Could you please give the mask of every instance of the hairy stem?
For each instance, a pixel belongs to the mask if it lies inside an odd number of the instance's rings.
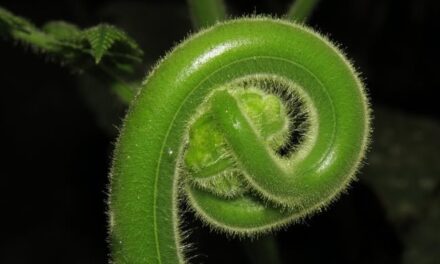
[[[114,263],[185,263],[185,245],[180,227],[178,204],[183,196],[196,214],[212,228],[231,234],[248,236],[273,230],[317,211],[331,202],[349,183],[360,163],[366,148],[369,132],[369,115],[368,104],[362,85],[353,68],[338,49],[326,39],[309,29],[285,21],[261,18],[247,18],[221,23],[190,38],[174,49],[151,73],[130,107],[116,147],[111,175],[110,224]],[[297,130],[303,139],[295,146],[291,146],[289,138]],[[290,149],[288,154],[282,156],[276,149]]]

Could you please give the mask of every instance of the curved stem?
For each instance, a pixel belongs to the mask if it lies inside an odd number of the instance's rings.
[[[327,142],[319,146],[314,146],[321,155],[313,156],[313,152],[309,153],[309,157],[298,161],[297,157],[293,157],[286,161],[277,157],[273,151],[268,147],[240,108],[235,98],[228,91],[222,90],[214,93],[212,97],[212,111],[241,167],[247,172],[246,176],[253,188],[259,191],[274,202],[286,206],[295,206],[301,199],[303,205],[315,202],[317,198],[330,190],[338,189],[344,178],[334,176],[334,171],[349,173],[351,166],[346,165],[359,163],[361,157],[357,149],[344,147],[335,152],[335,146],[343,144],[348,145],[365,146],[364,137],[358,137],[351,133],[339,133],[334,129],[336,120],[319,120],[320,125],[318,133],[320,137],[319,142]],[[333,106],[336,111],[347,112],[356,111],[358,105],[354,104],[351,106],[339,107]],[[365,120],[355,120],[351,122],[357,122],[356,127],[365,130]],[[318,106],[316,110],[319,116],[323,116],[322,111],[329,111]],[[343,113],[338,113],[339,119],[344,117]],[[327,179],[324,185],[322,179]],[[333,136],[337,132],[337,138]]]
[[[221,23],[194,36],[178,46],[153,70],[133,102],[127,115],[116,147],[111,175],[110,222],[114,263],[127,263],[154,264],[185,263],[185,246],[182,239],[178,206],[180,193],[184,194],[190,206],[201,219],[215,229],[232,234],[250,235],[260,232],[268,232],[313,212],[328,204],[352,179],[365,150],[368,137],[369,111],[362,85],[350,64],[334,46],[318,34],[304,27],[283,21],[261,18],[248,18]],[[277,102],[287,93],[287,104],[295,105],[296,100],[304,101],[309,114],[311,125],[304,136],[305,140],[290,157],[278,157],[261,137],[262,133],[244,112],[231,91],[237,92],[247,89],[236,87],[238,83],[247,83],[260,92],[248,97],[250,105],[257,105],[256,117],[263,115],[266,108],[283,113],[274,101],[267,101],[272,108],[260,103],[270,89]],[[191,184],[191,170],[185,158],[194,139],[204,152],[207,145],[207,156],[216,159],[205,167],[215,172],[205,174],[194,165],[196,174],[204,176],[216,175],[213,186],[227,187],[235,182],[227,180],[237,176],[235,183],[242,181],[245,189],[226,198]],[[190,133],[191,128],[200,125],[201,137]],[[208,123],[196,121],[205,118]],[[216,160],[224,162],[217,167]]]

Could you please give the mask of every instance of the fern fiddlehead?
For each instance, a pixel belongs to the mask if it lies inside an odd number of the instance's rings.
[[[179,229],[178,197],[185,196],[197,215],[213,227],[229,233],[249,235],[275,229],[320,209],[337,196],[349,183],[361,161],[367,145],[369,130],[369,113],[367,100],[362,85],[355,71],[338,49],[318,34],[301,26],[278,20],[259,18],[250,18],[231,21],[217,25],[192,37],[178,46],[152,71],[129,110],[116,147],[113,165],[110,204],[110,223],[114,263],[185,263],[184,247]]]

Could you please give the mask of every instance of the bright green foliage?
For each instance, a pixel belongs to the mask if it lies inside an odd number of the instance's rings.
[[[284,21],[261,18],[252,18],[221,23],[190,38],[176,48],[157,66],[145,82],[139,95],[131,107],[117,145],[112,173],[110,208],[110,222],[113,247],[113,258],[116,263],[185,263],[185,254],[179,226],[178,204],[180,195],[184,195],[190,206],[199,217],[213,228],[227,233],[247,236],[274,230],[320,210],[331,202],[350,183],[362,159],[368,142],[369,128],[368,102],[357,74],[341,52],[326,39],[310,29]],[[132,73],[134,64],[140,62],[143,54],[136,42],[116,27],[104,24],[83,30],[71,24],[61,21],[48,22],[41,30],[26,20],[0,8],[0,34],[22,43],[78,69],[87,69],[95,67],[115,79],[111,85],[126,103],[133,97],[134,89],[120,78],[120,73]],[[222,0],[197,1],[189,1],[193,14],[194,23],[198,28],[209,26],[225,18],[226,12]],[[298,1],[292,7],[287,17],[296,21],[304,21],[318,1]],[[296,136],[300,138],[299,142],[292,143]]]
[[[369,133],[369,116],[368,103],[362,84],[352,66],[338,49],[325,38],[308,28],[284,21],[264,18],[248,18],[221,23],[193,36],[178,46],[152,71],[132,105],[125,120],[115,151],[112,172],[110,204],[110,221],[114,263],[185,263],[184,243],[181,237],[178,206],[180,195],[184,194],[190,206],[202,220],[215,229],[232,234],[251,235],[270,231],[318,211],[330,203],[350,182],[360,164],[367,146]],[[204,185],[198,183],[215,175],[214,180]],[[292,143],[298,130],[298,143]]]

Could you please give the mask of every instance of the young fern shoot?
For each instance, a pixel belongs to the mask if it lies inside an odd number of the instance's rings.
[[[369,111],[367,98],[362,83],[354,69],[342,53],[324,37],[306,27],[285,21],[266,18],[244,18],[217,24],[191,37],[179,45],[160,62],[150,74],[129,109],[116,147],[111,175],[110,224],[114,263],[163,263],[186,263],[180,227],[178,205],[181,197],[185,197],[190,206],[201,219],[215,229],[228,233],[248,236],[274,230],[319,210],[330,203],[349,184],[360,164],[366,150],[369,136]]]

